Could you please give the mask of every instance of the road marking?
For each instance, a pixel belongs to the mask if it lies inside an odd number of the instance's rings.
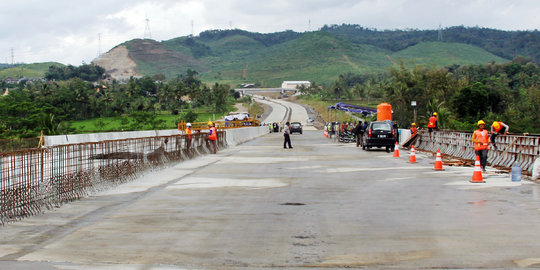
[[[325,170],[321,170],[318,172],[325,173],[336,173],[351,172],[372,171],[388,171],[389,169],[388,167],[374,168],[357,168],[344,167],[340,168],[329,168]],[[426,169],[430,169],[431,167],[410,166],[408,167],[393,167],[390,169],[395,170],[413,170]]]
[[[223,178],[191,177],[187,177],[169,186],[165,189],[174,189],[178,190],[193,189],[218,188],[229,187],[237,187],[253,189],[273,188],[282,187],[288,186],[288,184],[283,182],[279,179],[272,178],[252,179]]]

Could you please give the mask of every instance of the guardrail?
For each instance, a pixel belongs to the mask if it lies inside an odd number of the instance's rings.
[[[237,121],[215,121],[213,122],[217,130],[221,130],[235,128],[240,128],[254,126],[260,126],[260,121],[255,119],[247,119],[249,120]],[[204,130],[208,130],[208,122],[193,122],[191,129],[197,131]],[[185,131],[187,122],[181,121],[183,122],[178,123],[177,127],[179,131]]]
[[[488,153],[488,163],[492,166],[498,166],[508,168],[512,167],[515,162],[525,171],[532,175],[533,164],[540,154],[540,137],[536,136],[501,135],[496,138],[497,150],[490,145],[490,149]],[[418,149],[434,152],[440,149],[441,153],[460,158],[474,160],[476,157],[472,140],[472,133],[445,131],[433,131],[431,138],[427,132],[420,133],[415,146]]]
[[[147,169],[162,166],[168,162],[189,159],[201,154],[214,152],[207,141],[208,133],[197,133],[190,135],[180,135],[148,137],[62,145],[40,148],[29,149],[4,153],[0,153],[0,224],[40,213],[45,209],[84,197],[92,192],[105,189],[133,179],[140,173]],[[226,146],[226,132],[218,131],[218,148]]]

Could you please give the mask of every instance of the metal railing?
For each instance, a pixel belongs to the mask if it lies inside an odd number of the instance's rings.
[[[508,168],[512,167],[516,161],[523,171],[527,171],[531,175],[534,161],[540,156],[540,137],[536,136],[501,135],[496,138],[497,149],[491,146],[488,155],[488,163],[492,166],[498,166]],[[441,153],[460,158],[474,160],[476,157],[472,140],[472,133],[445,131],[433,131],[431,138],[427,132],[420,134],[415,146],[418,149],[434,152],[440,149]]]
[[[217,130],[221,130],[235,128],[241,128],[253,126],[260,126],[260,121],[255,119],[247,119],[249,120],[235,121],[215,121],[213,122]],[[192,127],[191,129],[195,131],[208,130],[208,122],[195,122],[191,123]],[[183,122],[178,123],[177,127],[179,131],[185,131],[187,122],[181,121]]]
[[[139,138],[54,146],[47,148],[36,148],[4,153],[0,153],[0,225],[12,221],[40,213],[45,209],[85,197],[92,192],[103,190],[135,178],[140,173],[147,169],[162,166],[170,162],[190,159],[198,155],[213,152],[212,146],[207,142],[208,133],[199,133],[191,135],[179,135]],[[218,148],[226,147],[226,132],[218,132]]]

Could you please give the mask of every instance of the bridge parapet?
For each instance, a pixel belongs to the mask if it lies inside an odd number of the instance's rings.
[[[516,161],[521,168],[531,174],[533,169],[533,164],[540,155],[540,136],[501,135],[496,138],[497,150],[491,146],[488,155],[488,163],[492,166],[497,166],[511,168]],[[415,145],[417,149],[434,152],[440,149],[441,153],[463,159],[474,160],[476,156],[472,139],[472,133],[445,131],[433,131],[431,138],[427,132],[421,133]]]

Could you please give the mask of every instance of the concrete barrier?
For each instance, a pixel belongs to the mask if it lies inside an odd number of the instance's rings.
[[[231,129],[226,130],[226,141],[228,146],[235,146],[243,143],[258,137],[269,133],[269,128],[265,126],[261,126],[259,127],[247,127],[243,128]]]
[[[92,142],[100,142],[124,139],[141,138],[165,136],[178,135],[183,133],[176,129],[170,130],[161,130],[143,131],[121,132],[100,133],[67,135],[45,136],[45,146],[48,147],[63,145],[76,144]],[[263,135],[269,133],[268,127],[263,126],[259,127],[249,127],[233,129],[226,129],[226,141],[228,146],[235,146]]]
[[[152,137],[167,136],[183,134],[179,130],[175,129],[170,130],[157,130],[141,131],[119,132],[99,133],[83,134],[63,135],[49,136],[45,136],[44,140],[45,142],[45,147],[49,147],[61,145],[78,144],[82,143],[107,141],[125,139],[141,138]]]

